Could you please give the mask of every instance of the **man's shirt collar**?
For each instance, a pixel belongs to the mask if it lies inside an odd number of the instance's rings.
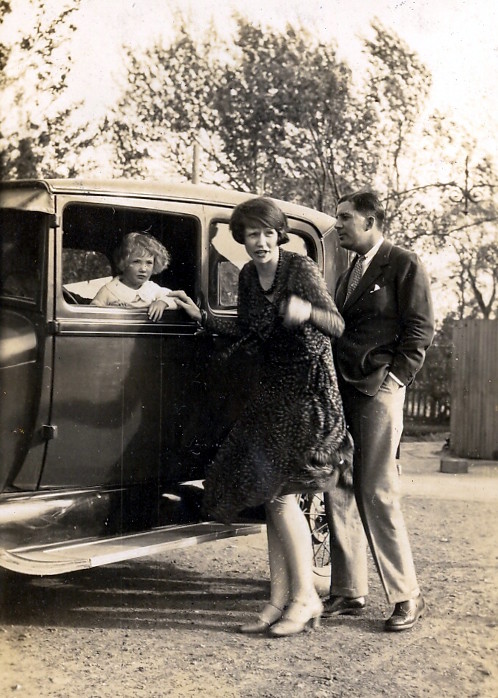
[[[379,240],[376,243],[367,253],[363,255],[364,259],[364,267],[369,265],[375,255],[384,241],[384,237],[381,236]]]

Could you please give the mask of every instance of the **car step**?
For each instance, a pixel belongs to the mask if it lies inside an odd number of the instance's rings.
[[[261,524],[245,523],[227,525],[215,522],[203,522],[193,524],[171,525],[153,529],[149,531],[113,537],[78,540],[55,544],[40,546],[20,547],[8,550],[0,550],[0,566],[15,572],[32,575],[54,575],[101,566],[139,557],[154,555],[175,549],[187,547],[214,540],[243,535],[257,534],[262,530]]]

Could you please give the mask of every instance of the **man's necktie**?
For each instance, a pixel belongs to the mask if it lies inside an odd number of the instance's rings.
[[[355,261],[352,271],[349,278],[346,300],[346,302],[358,285],[362,277],[363,273],[363,264],[365,260],[365,256],[358,256]]]

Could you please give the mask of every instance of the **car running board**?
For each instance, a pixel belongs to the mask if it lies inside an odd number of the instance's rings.
[[[201,522],[201,523],[165,526],[145,532],[107,538],[86,539],[41,546],[20,547],[9,550],[0,550],[0,566],[15,572],[31,575],[54,575],[101,566],[135,558],[154,555],[175,549],[187,547],[210,541],[242,535],[258,534],[262,529],[262,524],[244,523],[227,525],[215,522]]]

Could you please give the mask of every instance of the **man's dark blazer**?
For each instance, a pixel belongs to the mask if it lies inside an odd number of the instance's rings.
[[[345,321],[345,332],[334,344],[336,367],[342,379],[367,395],[374,396],[390,370],[405,385],[410,384],[424,361],[426,349],[430,346],[434,332],[434,322],[429,280],[419,258],[413,253],[383,241],[355,290],[345,303],[347,288],[351,267],[339,278],[336,293],[336,304]]]

